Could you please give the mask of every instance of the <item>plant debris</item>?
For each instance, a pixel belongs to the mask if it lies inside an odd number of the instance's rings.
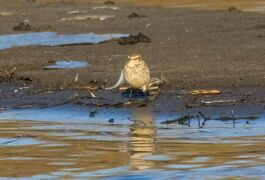
[[[223,106],[227,106],[236,105],[234,104],[240,100],[233,99],[229,99],[227,100],[218,100],[206,101],[202,100],[201,103],[191,103],[185,104],[185,107],[188,108],[195,108],[204,106],[217,107]]]
[[[70,17],[66,18],[66,17],[60,19],[59,21],[71,21],[75,20],[79,21],[86,20],[98,20],[102,21],[112,18],[116,17],[113,15],[94,15],[86,14],[84,15],[79,15],[74,17]]]
[[[92,98],[96,98],[96,96],[90,89],[88,90]]]
[[[167,120],[160,123],[163,124],[173,124],[188,125],[189,127],[190,123],[189,121],[194,117],[190,115],[186,115],[184,116],[183,116],[179,118],[172,120]]]
[[[224,116],[216,118],[213,119],[216,120],[226,121],[235,120],[255,120],[259,118],[260,117],[254,116],[242,116],[244,117],[238,116],[238,117],[231,115],[233,116]]]
[[[190,93],[193,95],[208,95],[221,94],[221,91],[219,90],[213,89],[215,90],[194,90]]]
[[[10,70],[0,70],[0,82],[8,82],[12,79],[13,79],[15,73],[17,69],[15,66],[14,68],[13,68]]]
[[[238,101],[233,99],[232,99],[230,100],[221,100],[207,101],[202,101],[201,105],[204,106],[222,106],[229,105],[233,105]]]

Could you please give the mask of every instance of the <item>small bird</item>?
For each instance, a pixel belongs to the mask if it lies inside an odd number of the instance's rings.
[[[121,69],[121,74],[119,79],[117,83],[113,86],[105,89],[112,89],[117,87],[124,82],[124,80],[129,84],[131,88],[140,89],[145,93],[146,92],[148,87],[151,82],[150,71],[148,67],[141,56],[142,55],[137,54],[133,54],[128,56],[129,61],[126,63],[123,69],[122,71]],[[131,99],[132,94],[132,90],[130,88],[130,93],[129,98]]]
[[[150,71],[148,67],[141,56],[138,54],[133,54],[129,56],[128,55],[129,60],[125,65],[124,69],[123,67],[124,77],[125,79],[128,84],[133,88],[140,89],[144,92],[148,91],[147,90],[147,88],[151,81],[150,75]]]

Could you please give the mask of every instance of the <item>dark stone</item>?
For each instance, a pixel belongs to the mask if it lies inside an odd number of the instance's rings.
[[[97,113],[97,110],[93,111],[90,111],[89,117],[94,118]]]
[[[137,14],[137,13],[134,12],[132,13],[129,15],[128,14],[128,18],[135,18],[148,17],[146,16]]]
[[[114,119],[112,118],[107,121],[110,123],[114,123]]]
[[[145,35],[144,34],[140,32],[141,33],[139,33],[136,35],[131,35],[127,37],[123,37],[119,39],[118,44],[123,45],[129,45],[136,44],[141,42],[145,43],[149,43],[151,42],[150,38]]]

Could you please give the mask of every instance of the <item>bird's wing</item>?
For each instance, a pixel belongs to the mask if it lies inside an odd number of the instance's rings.
[[[104,88],[107,90],[113,89],[118,87],[119,86],[124,83],[125,79],[124,78],[124,74],[122,69],[121,72],[119,79],[115,85],[110,87]]]

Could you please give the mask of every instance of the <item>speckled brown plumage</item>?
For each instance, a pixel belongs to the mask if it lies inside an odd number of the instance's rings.
[[[150,75],[150,71],[148,67],[140,55],[136,54],[132,54],[134,55],[128,56],[129,60],[125,65],[124,70],[123,68],[124,76],[124,77],[127,83],[133,88],[135,88],[143,90],[143,92],[146,92],[147,88],[150,83],[151,80]]]

